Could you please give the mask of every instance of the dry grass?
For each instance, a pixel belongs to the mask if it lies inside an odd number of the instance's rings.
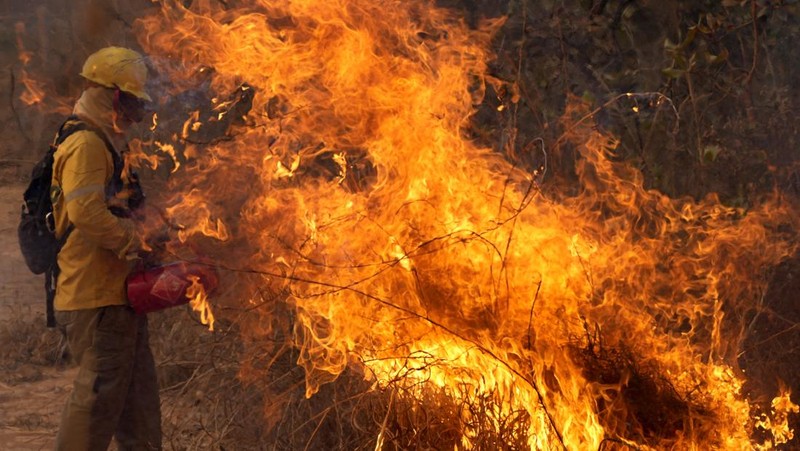
[[[0,350],[0,380],[7,383],[31,382],[41,379],[41,372],[36,370],[35,366],[53,366],[66,364],[66,343],[61,334],[55,329],[46,329],[44,312],[26,305],[5,305],[0,307],[3,311],[0,323]]]
[[[219,324],[216,332],[209,332],[181,307],[149,315],[151,346],[155,356],[161,390],[164,445],[166,450],[249,449],[259,449],[263,402],[258,391],[244,385],[237,378],[241,346],[233,329],[223,324]]]
[[[178,308],[150,315],[151,342],[158,366],[164,428],[165,450],[302,450],[306,449],[373,450],[379,444],[385,450],[425,449],[464,449],[463,436],[471,437],[473,449],[509,450],[526,449],[530,419],[525,411],[507,413],[498,419],[495,393],[476,394],[466,388],[455,397],[438,389],[426,389],[420,395],[399,383],[377,389],[367,382],[357,365],[351,365],[340,377],[310,398],[305,398],[305,373],[297,364],[297,350],[283,345],[287,337],[272,336],[257,342],[243,340],[231,313],[221,310],[216,332],[209,332],[186,309]],[[573,357],[583,368],[587,379],[608,385],[627,380],[614,401],[598,402],[599,413],[609,431],[634,442],[655,444],[667,439],[690,423],[696,428],[698,417],[713,426],[714,416],[680,395],[654,369],[638,361],[632,353],[622,348],[601,348],[583,340],[572,343]],[[43,314],[32,308],[5,307],[6,313],[0,325],[0,337],[6,345],[0,351],[0,373],[7,384],[34,381],[43,376],[36,366],[64,364],[63,345],[59,332],[43,327]],[[291,315],[285,303],[275,314]],[[751,360],[767,368],[770,361]],[[36,417],[19,420],[35,424]]]
[[[163,388],[162,396],[166,447],[173,450],[198,449],[287,450],[324,449],[350,450],[375,449],[395,450],[416,449],[465,449],[462,437],[470,437],[473,449],[509,450],[528,449],[529,415],[523,411],[507,413],[500,417],[495,394],[463,390],[456,396],[442,390],[427,388],[420,394],[403,386],[403,381],[377,389],[367,382],[358,364],[351,365],[333,382],[323,385],[318,393],[307,399],[305,395],[305,372],[297,365],[298,351],[288,345],[292,314],[290,306],[273,298],[269,316],[285,325],[270,336],[242,339],[236,318],[248,314],[237,310],[220,311],[217,332],[210,333],[180,308],[152,315],[151,331]],[[584,337],[571,342],[573,360],[584,368],[584,376],[590,381],[621,386],[614,399],[597,401],[599,415],[610,436],[621,438],[620,442],[606,441],[601,449],[630,449],[625,441],[655,446],[677,440],[683,435],[700,433],[709,438],[715,434],[716,417],[690,396],[679,394],[659,370],[622,347],[602,347]],[[759,360],[758,365],[767,373],[772,363],[767,360]]]
[[[425,389],[420,396],[416,390],[402,385],[402,380],[387,387],[376,388],[366,379],[359,365],[351,365],[333,382],[323,385],[318,393],[306,399],[305,372],[297,363],[298,351],[285,343],[286,337],[276,335],[257,342],[242,340],[234,323],[220,319],[216,333],[208,332],[181,309],[175,309],[151,316],[151,339],[159,368],[166,449],[179,450],[235,449],[240,450],[374,450],[380,441],[382,450],[425,449],[463,449],[462,436],[471,436],[474,449],[499,450],[528,449],[527,436],[530,421],[526,412],[511,412],[498,419],[499,410],[494,393],[477,394],[467,388],[457,398],[440,389]],[[275,309],[278,315],[291,315],[283,304]]]
[[[653,364],[642,363],[633,352],[624,347],[600,347],[599,340],[575,341],[569,345],[574,360],[582,367],[584,377],[589,381],[611,387],[618,386],[618,390],[604,392],[604,396],[596,398],[598,417],[609,435],[640,443],[645,443],[657,447],[679,437],[698,433],[699,429],[705,430],[704,436],[709,440],[716,436],[713,432],[718,421],[714,414],[688,396],[682,396]]]

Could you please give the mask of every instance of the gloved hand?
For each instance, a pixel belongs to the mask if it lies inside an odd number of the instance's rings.
[[[143,238],[141,247],[138,252],[139,257],[147,267],[160,265],[163,261],[167,260],[168,248],[168,244],[172,239],[166,226],[151,233],[146,234]]]

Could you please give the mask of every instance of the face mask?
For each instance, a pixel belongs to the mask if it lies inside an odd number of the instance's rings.
[[[145,101],[133,95],[118,89],[115,91],[114,102],[114,107],[123,117],[131,122],[137,123],[143,120],[145,112]]]

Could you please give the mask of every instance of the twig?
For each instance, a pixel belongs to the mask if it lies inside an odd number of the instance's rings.
[[[392,408],[396,391],[392,389],[387,409],[387,411],[382,423],[380,431],[379,430],[377,441],[376,439],[375,451],[380,451],[383,447],[384,440],[385,440],[384,435],[387,428],[388,419]]]
[[[645,451],[653,449],[649,447],[643,448],[639,446],[639,445],[624,439],[613,437],[605,437],[601,442],[598,448],[598,451],[602,451],[607,449],[608,443],[612,443],[621,444],[631,448],[636,451]]]
[[[531,306],[529,318],[528,331],[527,339],[528,341],[528,349],[531,350],[532,348],[532,323],[534,312],[535,305],[539,294],[542,283],[541,277],[538,283],[536,290]]]
[[[25,139],[30,143],[34,142],[33,141],[30,136],[28,136],[22,123],[19,113],[16,108],[14,102],[15,87],[16,85],[15,77],[13,67],[9,68],[10,78],[9,101],[10,108],[14,115],[20,132]]]
[[[782,335],[786,333],[794,331],[800,328],[800,323],[795,323],[787,328],[775,333],[764,339],[750,346],[741,352],[739,353],[737,357],[741,357],[744,354],[750,349],[757,348],[766,343],[777,338]]]
[[[635,3],[635,0],[624,0],[617,8],[614,15],[613,19],[609,27],[613,30],[618,28],[626,7],[632,3]]]
[[[758,35],[757,12],[757,0],[750,0],[751,11],[751,15],[753,38],[753,50],[752,63],[751,67],[743,84],[745,85],[749,85],[751,81],[757,66],[758,56]]]
[[[336,291],[350,291],[365,298],[395,310],[400,311],[420,320],[424,321],[454,337],[471,344],[478,350],[496,361],[522,380],[529,384],[535,393],[553,431],[556,435],[559,442],[564,450],[568,450],[560,430],[544,401],[544,397],[535,380],[529,378],[482,344],[454,330],[443,323],[436,320],[427,315],[421,314],[411,309],[394,303],[390,301],[358,289],[352,284],[345,286],[329,282],[314,280],[294,275],[290,275],[250,268],[234,268],[221,264],[212,264],[207,262],[185,259],[180,259],[186,262],[236,273],[256,274],[273,278],[312,285],[316,285],[330,288]]]
[[[572,123],[568,129],[563,132],[557,140],[554,147],[558,147],[563,141],[567,139],[567,135],[578,126],[612,104],[624,98],[649,97],[656,97],[669,103],[676,117],[676,132],[680,122],[680,115],[672,100],[664,94],[659,92],[627,92],[618,95],[609,100],[580,118],[576,122]]]
[[[306,444],[304,451],[308,451],[309,450],[313,440],[317,433],[320,429],[325,419],[332,408],[333,407],[329,407],[324,410],[322,416],[316,426],[314,430],[311,434]]]

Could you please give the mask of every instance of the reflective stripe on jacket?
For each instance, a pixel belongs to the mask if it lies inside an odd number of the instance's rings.
[[[70,222],[74,228],[60,252],[58,258],[60,272],[54,304],[56,310],[67,311],[126,304],[125,280],[131,269],[131,264],[125,257],[135,246],[137,240],[132,220],[115,217],[108,209],[109,203],[106,194],[106,188],[113,179],[114,169],[112,157],[102,139],[93,131],[84,130],[73,133],[55,151],[51,195],[55,220],[57,236],[63,236]]]

